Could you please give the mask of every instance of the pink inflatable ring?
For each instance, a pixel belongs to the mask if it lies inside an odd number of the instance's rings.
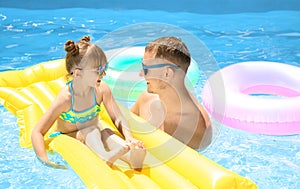
[[[255,133],[271,135],[285,135],[300,134],[300,68],[298,67],[281,63],[269,62],[244,62],[231,65],[224,68],[210,76],[205,85],[202,92],[202,98],[204,106],[213,118],[222,123],[233,128],[239,129]]]

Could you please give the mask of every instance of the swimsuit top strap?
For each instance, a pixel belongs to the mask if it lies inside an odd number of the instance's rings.
[[[69,85],[71,96],[71,105],[70,110],[73,110],[74,100],[74,94],[72,86],[72,82],[73,80],[69,81],[67,84]]]
[[[92,94],[94,98],[94,105],[95,105],[99,104],[97,103],[97,99],[95,93],[95,88],[93,88],[92,93]]]

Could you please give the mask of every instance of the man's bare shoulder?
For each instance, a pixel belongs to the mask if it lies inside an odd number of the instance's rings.
[[[140,116],[146,120],[153,125],[159,128],[163,128],[163,125],[165,117],[165,110],[157,94],[148,93],[147,91],[144,91],[139,97],[137,101],[133,106],[131,109],[132,112]]]
[[[159,100],[159,96],[156,94],[148,93],[147,91],[143,91],[145,92],[142,92],[134,104],[131,109],[132,112],[138,115],[141,115],[141,111],[144,109],[149,107],[149,104],[151,104],[151,102],[155,100]]]
[[[202,105],[192,93],[190,93],[190,96],[193,101],[198,108],[202,115],[205,121],[206,125],[206,127],[210,127],[211,126],[211,122],[208,114],[204,107]]]
[[[154,100],[159,100],[159,96],[157,94],[146,92],[148,91],[143,91],[145,92],[142,92],[138,99],[139,100],[144,101],[148,101],[146,102]]]

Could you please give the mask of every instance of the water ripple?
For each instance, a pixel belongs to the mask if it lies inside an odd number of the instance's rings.
[[[35,10],[0,8],[0,18],[1,22],[0,31],[0,48],[5,50],[0,51],[0,71],[22,69],[40,62],[47,61],[64,57],[63,45],[65,41],[71,38],[77,40],[83,35],[90,35],[93,40],[97,40],[112,31],[130,24],[145,22],[157,22],[175,25],[187,30],[203,41],[213,54],[220,68],[239,62],[248,61],[273,61],[287,63],[293,65],[300,66],[300,26],[299,22],[300,12],[292,11],[283,12],[279,11],[260,13],[253,13],[214,15],[207,15],[182,12],[175,13],[160,11],[131,10],[79,9]],[[214,140],[210,147],[200,153],[227,168],[256,182],[260,189],[300,188],[300,135],[277,137],[252,134],[230,128],[213,121],[214,129]],[[19,129],[16,123],[16,119],[0,105],[0,188],[21,188],[40,187],[42,182],[45,188],[86,188],[75,173],[71,169],[65,170],[56,170],[45,167],[36,159],[33,150],[19,148]],[[207,78],[214,71],[208,70],[201,70],[207,74],[202,73],[197,92],[200,100],[201,90]],[[55,161],[66,164],[59,155],[55,154],[50,156]],[[114,46],[118,45],[118,39],[111,39],[108,45]],[[204,63],[204,67],[210,67],[209,63]],[[128,36],[128,42],[135,39]],[[156,33],[148,33],[150,37]]]

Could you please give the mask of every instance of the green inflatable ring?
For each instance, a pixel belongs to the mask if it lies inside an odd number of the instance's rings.
[[[135,47],[128,47],[111,50],[105,51],[108,58],[109,66],[106,75],[103,79],[111,88],[112,91],[115,98],[121,101],[134,102],[143,91],[146,90],[146,86],[144,78],[138,75],[141,69],[141,60],[143,56],[144,52],[144,46],[137,46]],[[200,71],[198,66],[196,62],[192,59],[191,64],[188,70],[187,76],[185,82],[189,89],[193,89],[199,83],[200,77]]]

